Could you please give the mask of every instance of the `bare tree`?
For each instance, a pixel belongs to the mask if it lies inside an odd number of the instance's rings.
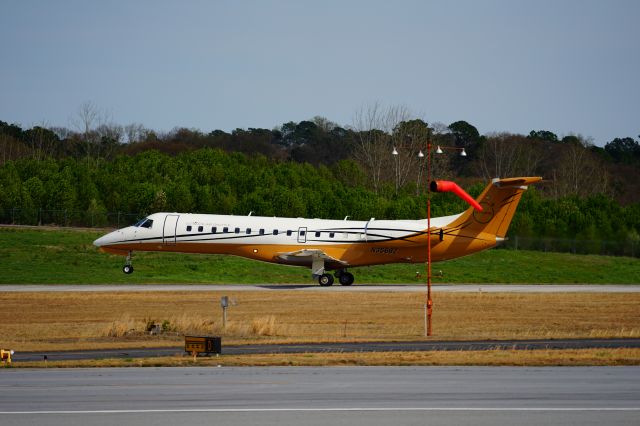
[[[101,110],[91,101],[86,101],[80,105],[76,114],[71,120],[72,125],[81,133],[82,133],[87,161],[94,155],[99,143],[99,136],[94,130],[99,126],[107,122],[107,113]]]
[[[49,127],[49,131],[50,130],[58,136],[58,138],[62,139],[66,139],[70,137],[71,137],[74,132],[70,129],[66,127],[61,127],[55,126],[57,127]]]
[[[560,197],[571,195],[587,196],[599,193],[607,193],[609,190],[609,177],[605,167],[601,160],[594,155],[589,149],[592,143],[580,135],[576,135],[576,140],[562,145],[553,171],[553,196]]]
[[[537,140],[521,140],[521,144],[519,152],[519,159],[518,172],[525,176],[534,176],[541,168],[545,158],[544,149],[541,141]]]
[[[124,132],[127,139],[127,143],[133,143],[141,141],[144,139],[149,131],[141,124],[137,123],[132,123],[124,126]]]
[[[533,141],[523,136],[503,133],[489,135],[479,151],[478,157],[479,171],[485,178],[504,177],[510,177],[518,175],[530,175],[534,174],[543,158],[541,150]]]
[[[355,154],[356,158],[364,167],[371,181],[372,186],[375,192],[379,192],[384,175],[393,161],[391,153],[395,143],[399,144],[404,135],[394,135],[394,130],[402,121],[406,121],[410,116],[407,108],[400,106],[381,107],[378,102],[357,111],[353,120],[353,128],[356,132],[357,138],[357,148]],[[398,188],[405,170],[409,165],[405,162],[406,158],[397,156],[393,169],[396,188]]]

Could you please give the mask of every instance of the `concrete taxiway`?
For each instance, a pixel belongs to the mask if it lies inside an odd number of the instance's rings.
[[[0,285],[0,293],[5,292],[130,292],[193,291],[279,291],[277,290],[340,292],[426,292],[426,284],[400,284],[390,285],[362,284],[350,286],[335,285],[330,287],[322,287],[316,284],[305,285],[277,284],[252,285],[236,284],[217,285],[187,284],[148,284],[128,285],[112,284],[96,285],[92,284],[70,285],[61,284],[45,285],[32,284],[26,285]],[[489,292],[544,293],[640,293],[640,285],[628,284],[607,284],[601,285],[591,284],[449,284],[434,284],[433,291],[441,292]]]
[[[551,368],[483,367],[440,367],[218,368],[40,369],[12,369],[0,371],[0,423],[4,425],[95,425],[112,424],[173,425],[177,424],[312,425],[340,424],[345,425],[434,424],[448,425],[543,424],[585,425],[594,424],[637,424],[640,416],[640,367],[555,367]]]

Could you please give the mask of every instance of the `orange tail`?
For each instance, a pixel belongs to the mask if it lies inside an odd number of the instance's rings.
[[[480,234],[486,234],[493,235],[499,238],[504,238],[515,212],[523,192],[527,189],[528,185],[541,181],[542,177],[517,177],[519,178],[493,179],[477,199],[478,203],[483,207],[483,211],[477,211],[472,208],[467,209],[462,215],[453,222],[446,226],[450,233],[467,236],[476,236]]]

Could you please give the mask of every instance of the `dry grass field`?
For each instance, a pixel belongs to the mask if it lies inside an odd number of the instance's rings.
[[[318,353],[296,354],[248,355],[237,356],[227,355],[216,357],[199,357],[194,361],[192,357],[188,356],[135,359],[110,359],[102,360],[31,362],[13,363],[14,367],[31,368],[51,367],[55,368],[78,367],[160,367],[193,366],[218,366],[222,367],[243,366],[354,366],[374,365],[383,366],[448,366],[452,365],[465,366],[481,365],[488,366],[593,366],[640,365],[640,349],[583,349],[581,350],[530,350],[446,351],[418,352],[352,353]]]
[[[172,346],[179,346],[185,333],[222,335],[224,344],[289,342],[416,340],[423,339],[423,311],[424,295],[416,293],[360,293],[300,292],[283,290],[270,292],[208,292],[72,293],[0,293],[0,346],[18,351]],[[578,338],[583,337],[640,337],[640,294],[607,294],[585,293],[558,294],[466,293],[436,293],[434,297],[434,339]],[[228,327],[222,328],[222,313],[219,303],[221,295],[227,295],[235,304],[228,309]],[[159,335],[151,335],[146,330],[151,323],[159,324],[165,331]]]

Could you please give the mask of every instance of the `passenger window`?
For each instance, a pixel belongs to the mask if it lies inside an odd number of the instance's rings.
[[[288,235],[286,236],[291,236],[292,235],[292,231],[291,230],[287,230],[286,234]]]
[[[223,229],[223,233],[227,233],[228,231],[228,227],[224,227]]]
[[[217,230],[217,227],[212,227],[211,229],[211,233],[215,234]]]
[[[265,230],[264,229],[260,229],[259,232],[260,235],[264,235],[265,234]]]
[[[306,235],[306,231],[302,230],[301,232],[300,230],[300,236],[304,236]]]
[[[321,233],[320,232],[316,232],[315,235],[315,237],[320,237],[321,235]]]
[[[334,232],[330,232],[329,235],[330,238],[334,238],[335,233]]]
[[[278,232],[280,232],[276,229],[273,230],[273,235],[278,235]]]
[[[203,232],[203,226],[199,226],[198,228],[198,232]]]
[[[191,232],[192,228],[192,226],[190,225],[186,227],[186,231],[189,232]]]
[[[240,232],[240,228],[238,228],[236,227],[234,231],[236,233],[234,234],[239,234]]]
[[[247,228],[246,230],[246,234],[248,235],[251,234],[251,228]]]

